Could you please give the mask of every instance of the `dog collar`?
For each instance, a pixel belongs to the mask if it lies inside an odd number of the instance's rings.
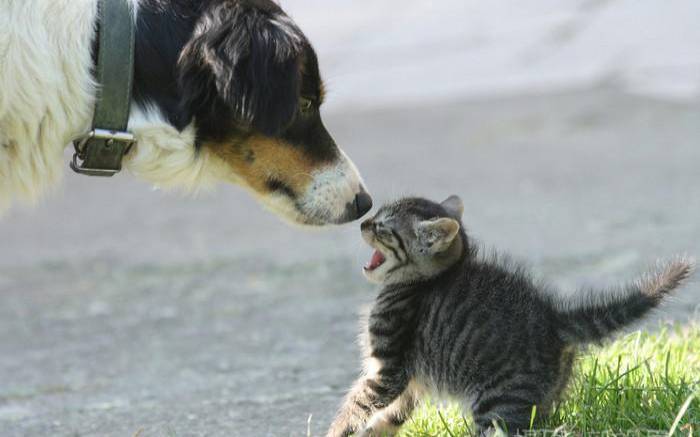
[[[98,31],[97,58],[95,73],[95,78],[99,87],[97,94],[91,131],[73,141],[75,152],[70,166],[76,173],[93,176],[112,176],[121,170],[123,157],[135,143],[133,135],[127,132],[133,79],[134,64],[135,26],[132,10],[126,0],[98,0]]]

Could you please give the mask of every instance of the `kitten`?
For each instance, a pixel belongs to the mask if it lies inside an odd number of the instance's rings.
[[[363,436],[393,435],[409,416],[422,394],[427,390],[458,400],[471,410],[479,435],[495,432],[494,423],[512,433],[529,428],[533,405],[537,405],[537,416],[541,418],[561,394],[569,379],[577,346],[602,340],[617,330],[644,316],[692,273],[693,262],[680,258],[670,263],[661,271],[599,298],[590,296],[578,304],[556,297],[534,282],[521,268],[478,256],[461,224],[463,205],[458,197],[452,196],[440,204],[418,198],[407,198],[382,207],[374,217],[361,224],[362,236],[375,250],[364,270],[366,277],[382,286],[369,316],[364,334],[365,346],[364,371],[347,396],[327,435],[331,437],[347,436],[353,433]]]

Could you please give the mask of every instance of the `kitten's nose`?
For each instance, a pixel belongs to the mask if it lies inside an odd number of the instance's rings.
[[[357,214],[357,219],[363,216],[371,209],[373,204],[371,196],[363,189],[356,195],[354,203]]]
[[[370,219],[363,221],[361,224],[361,231],[368,231],[372,228],[373,224],[372,219]]]

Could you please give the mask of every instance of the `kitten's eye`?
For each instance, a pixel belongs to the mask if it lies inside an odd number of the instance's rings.
[[[393,237],[392,233],[388,230],[384,228],[378,228],[377,231],[377,237],[383,240],[389,240]]]
[[[306,113],[310,111],[313,107],[313,103],[311,99],[306,99],[308,98],[301,97],[299,101],[299,106],[300,110],[302,113]]]

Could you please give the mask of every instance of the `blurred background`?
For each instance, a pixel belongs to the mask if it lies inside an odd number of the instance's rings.
[[[281,3],[315,45],[329,92],[323,118],[337,142],[357,163],[377,204],[403,194],[419,194],[438,200],[454,193],[464,198],[467,231],[487,246],[512,253],[565,292],[631,279],[658,259],[678,253],[700,254],[700,2],[689,0],[646,1],[634,0],[441,1],[289,0]],[[359,365],[356,339],[358,310],[373,298],[373,288],[362,278],[361,267],[371,253],[360,240],[358,224],[316,231],[292,228],[259,207],[244,191],[230,185],[194,198],[160,191],[126,174],[108,180],[80,177],[67,172],[64,185],[36,208],[14,208],[0,224],[0,435],[104,436],[287,436],[322,435]],[[683,322],[698,315],[700,287],[691,283],[649,323],[654,327],[659,319]]]

